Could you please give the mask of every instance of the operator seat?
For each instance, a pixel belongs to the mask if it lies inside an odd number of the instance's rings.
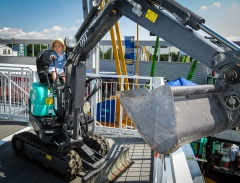
[[[36,63],[37,71],[40,83],[44,84],[48,84],[47,77],[48,74],[49,82],[51,84],[53,84],[53,80],[51,74],[48,73],[48,68],[50,64],[52,61],[50,59],[50,55],[52,51],[53,50],[49,50],[45,49],[46,50],[42,50],[38,56],[36,60]]]
[[[53,86],[54,80],[53,82],[52,74],[48,73],[48,69],[51,62],[50,57],[52,50],[51,50],[46,49],[41,51],[36,60],[37,73],[38,73],[39,80],[41,84],[48,85],[48,81],[47,77],[48,75],[49,81],[50,86]],[[63,80],[60,76],[59,81],[62,85],[63,84]]]

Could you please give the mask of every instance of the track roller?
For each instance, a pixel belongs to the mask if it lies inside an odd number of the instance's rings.
[[[23,154],[24,152],[25,145],[22,139],[18,138],[18,136],[13,136],[12,141],[12,147],[15,153],[19,155]]]
[[[98,134],[94,134],[91,136],[87,137],[83,139],[83,142],[89,147],[95,151],[99,153],[103,156],[104,156],[108,153],[110,148],[108,140],[103,136]]]
[[[79,155],[73,150],[72,150],[67,154],[65,159],[66,159],[67,168],[67,172],[64,176],[66,180],[70,180],[76,176],[76,175],[82,171],[82,160],[81,160]]]

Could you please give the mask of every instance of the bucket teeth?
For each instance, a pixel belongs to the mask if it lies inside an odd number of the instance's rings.
[[[109,157],[109,159],[100,167],[98,169],[91,172],[83,178],[83,182],[86,183],[93,183],[97,182],[102,183],[111,182],[115,180],[119,175],[129,167],[132,162],[130,158],[129,157],[129,147],[122,147],[119,151],[117,156],[115,157],[116,156]],[[114,153],[113,153],[114,155],[116,154]]]

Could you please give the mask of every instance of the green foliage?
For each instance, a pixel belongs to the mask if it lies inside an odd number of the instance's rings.
[[[108,48],[106,52],[104,54],[104,59],[111,59],[112,52],[112,48]]]
[[[11,44],[9,44],[5,45],[11,48],[14,46]]]
[[[40,48],[40,44],[34,44],[34,54],[33,56],[32,51],[33,45],[32,44],[28,44],[26,47],[26,50],[27,56],[32,56],[37,57],[41,50],[46,49],[47,49],[47,45],[41,45],[41,46]]]
[[[179,53],[171,52],[172,58],[172,60],[170,61],[174,62],[178,62],[178,59]],[[160,61],[168,61],[169,59],[169,54],[167,53],[165,54],[160,54]],[[150,60],[152,60],[153,55],[150,53],[149,52]],[[158,56],[156,56],[156,60],[158,60]]]
[[[172,60],[170,61],[174,62],[178,62],[178,59],[179,53],[171,52],[170,56],[171,54],[171,58]],[[168,61],[169,59],[169,54],[160,54],[160,61]],[[158,56],[157,59],[158,61]]]
[[[172,56],[172,61],[174,62],[178,62],[178,56],[180,55],[174,52],[171,52]]]
[[[103,50],[102,52],[101,48],[99,48],[99,58],[102,59],[103,59]]]
[[[168,61],[169,54],[160,54],[160,61]]]

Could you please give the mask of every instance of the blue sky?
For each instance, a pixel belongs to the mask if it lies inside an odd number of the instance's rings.
[[[0,38],[5,39],[9,39],[13,38],[18,39],[53,39],[57,37],[61,37],[63,38],[69,35],[75,35],[75,34],[83,21],[82,0],[0,0]],[[240,41],[240,0],[176,0],[180,3],[204,18],[206,21],[206,25],[221,35],[232,41]],[[124,17],[119,20],[119,24],[121,36],[136,36],[136,30],[137,24]],[[150,37],[148,31],[140,27],[139,30],[139,39],[144,40],[155,39],[154,37]],[[110,39],[109,33],[102,39]],[[126,30],[126,25],[128,26]]]

